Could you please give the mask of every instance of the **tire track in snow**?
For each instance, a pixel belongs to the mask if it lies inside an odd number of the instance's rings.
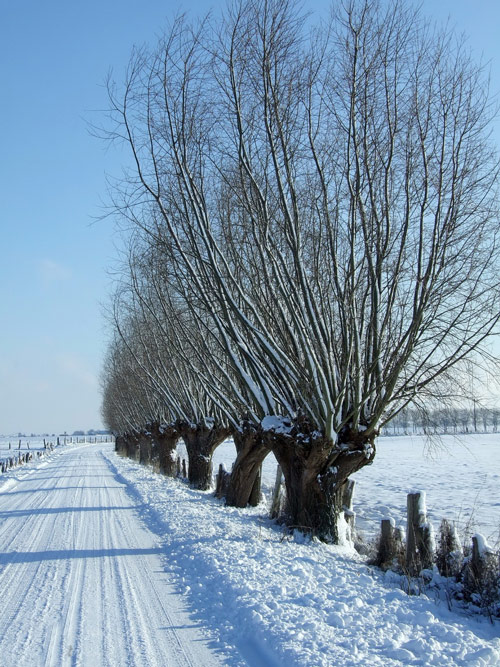
[[[49,650],[47,654],[47,664],[61,665],[72,664],[73,651],[76,641],[80,615],[80,602],[82,589],[85,578],[85,560],[76,556],[71,565],[61,588],[68,593],[63,597],[57,621],[54,625],[50,638]],[[71,540],[68,546],[74,550],[78,550],[88,525],[87,521],[75,521],[75,515],[71,513]],[[83,481],[77,485],[82,489],[78,496],[79,502],[78,507],[82,509],[86,507],[85,495],[83,491]]]
[[[0,538],[4,554],[11,554],[9,561],[4,567],[0,579],[0,587],[4,592],[2,610],[0,614],[0,626],[11,628],[21,625],[22,631],[10,634],[9,649],[22,660],[25,645],[29,644],[47,609],[50,605],[53,593],[59,588],[57,582],[53,577],[47,576],[47,563],[38,559],[32,546],[41,543],[48,544],[52,543],[56,528],[50,510],[57,510],[57,494],[47,494],[46,487],[52,485],[53,481],[50,476],[41,476],[41,490],[30,493],[28,489],[19,492],[17,484],[11,494],[4,496],[2,506],[5,530],[1,533]],[[34,621],[31,625],[20,622],[20,617],[26,615],[26,609]],[[8,505],[9,495],[12,499],[11,518],[6,517],[5,506]],[[70,517],[65,513],[64,520],[66,526]],[[4,539],[8,534],[10,539]]]

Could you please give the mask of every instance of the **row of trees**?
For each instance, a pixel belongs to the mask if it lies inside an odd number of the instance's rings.
[[[500,422],[500,408],[489,408],[479,405],[468,408],[461,408],[454,406],[446,406],[438,409],[428,410],[421,410],[408,408],[403,410],[390,421],[381,431],[383,435],[421,433],[428,434],[435,433],[439,434],[494,433],[498,433]]]
[[[249,501],[262,460],[272,449],[284,472],[290,522],[336,542],[343,484],[353,472],[373,461],[378,430],[409,404],[438,396],[449,401],[461,393],[467,359],[487,357],[486,343],[498,329],[500,287],[498,265],[498,161],[488,136],[493,110],[483,72],[449,33],[432,28],[407,3],[349,0],[336,6],[329,20],[315,28],[293,0],[252,0],[230,4],[221,19],[189,23],[183,16],[174,21],[154,49],[134,50],[122,86],[109,81],[110,119],[102,133],[110,141],[125,142],[132,154],[132,166],[112,190],[112,208],[127,230],[128,246],[112,307],[113,334],[103,374],[105,424],[118,434],[153,433],[170,453],[181,435],[190,453],[191,482],[203,486],[208,478],[213,450],[231,432],[238,450],[226,502],[240,506]]]

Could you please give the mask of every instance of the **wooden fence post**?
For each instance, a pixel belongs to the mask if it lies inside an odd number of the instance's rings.
[[[230,477],[230,473],[226,471],[224,466],[221,462],[216,478],[216,484],[215,497],[220,498],[224,497],[226,494],[229,481]]]
[[[407,499],[407,523],[406,546],[406,566],[410,575],[415,576],[423,569],[427,569],[432,567],[434,554],[434,543],[432,526],[427,522],[425,500],[425,492],[417,492],[408,494]]]
[[[283,476],[281,467],[278,463],[277,468],[275,482],[272,499],[270,514],[270,519],[276,519],[280,514],[283,492],[283,486],[282,484]]]
[[[381,520],[381,531],[377,554],[375,563],[380,567],[389,568],[391,567],[395,554],[394,541],[395,523],[392,518],[387,518]]]
[[[493,563],[495,559],[494,551],[490,548],[482,534],[477,533],[472,538],[472,552],[470,566],[474,578],[477,583],[484,583],[489,567],[493,570]]]

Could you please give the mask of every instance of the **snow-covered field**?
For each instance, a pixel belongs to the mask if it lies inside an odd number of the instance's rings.
[[[185,483],[163,478],[135,463],[117,456],[111,444],[62,446],[43,459],[0,475],[0,591],[0,664],[5,665],[228,665],[275,666],[389,665],[500,665],[500,626],[453,608],[450,612],[445,601],[424,596],[408,597],[390,578],[366,566],[361,558],[348,549],[308,541],[298,533],[290,537],[266,518],[266,506],[241,510],[227,508],[209,493],[192,490]],[[466,445],[454,445],[435,462],[422,457],[422,440],[411,444],[404,438],[381,440],[375,465],[358,473],[355,506],[359,522],[375,526],[381,516],[403,517],[406,493],[415,488],[426,489],[430,517],[455,516],[469,504],[476,507],[477,529],[499,526],[498,480],[500,436],[469,436]],[[275,472],[274,464],[266,463],[265,483],[270,488]],[[229,444],[218,451],[218,459],[231,453]]]
[[[0,461],[10,458],[19,458],[20,455],[29,452],[34,454],[45,451],[44,444],[44,439],[40,437],[24,437],[20,438],[16,436],[6,437],[0,435]],[[55,445],[57,441],[56,437],[51,438],[47,437],[45,439],[46,444],[51,444]]]

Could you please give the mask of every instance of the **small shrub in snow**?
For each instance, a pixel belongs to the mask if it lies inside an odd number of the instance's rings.
[[[383,520],[381,526],[381,532],[377,544],[377,552],[375,557],[372,561],[372,563],[383,569],[400,569],[404,561],[404,544],[402,531],[396,527],[393,519],[388,518]]]
[[[436,564],[440,574],[445,577],[458,577],[462,569],[464,555],[457,532],[456,527],[444,518],[441,523],[439,540],[436,555]]]
[[[489,547],[482,535],[477,534],[473,538],[472,554],[465,560],[461,578],[463,586],[463,594],[464,600],[470,602],[491,618],[500,616],[500,554]]]

